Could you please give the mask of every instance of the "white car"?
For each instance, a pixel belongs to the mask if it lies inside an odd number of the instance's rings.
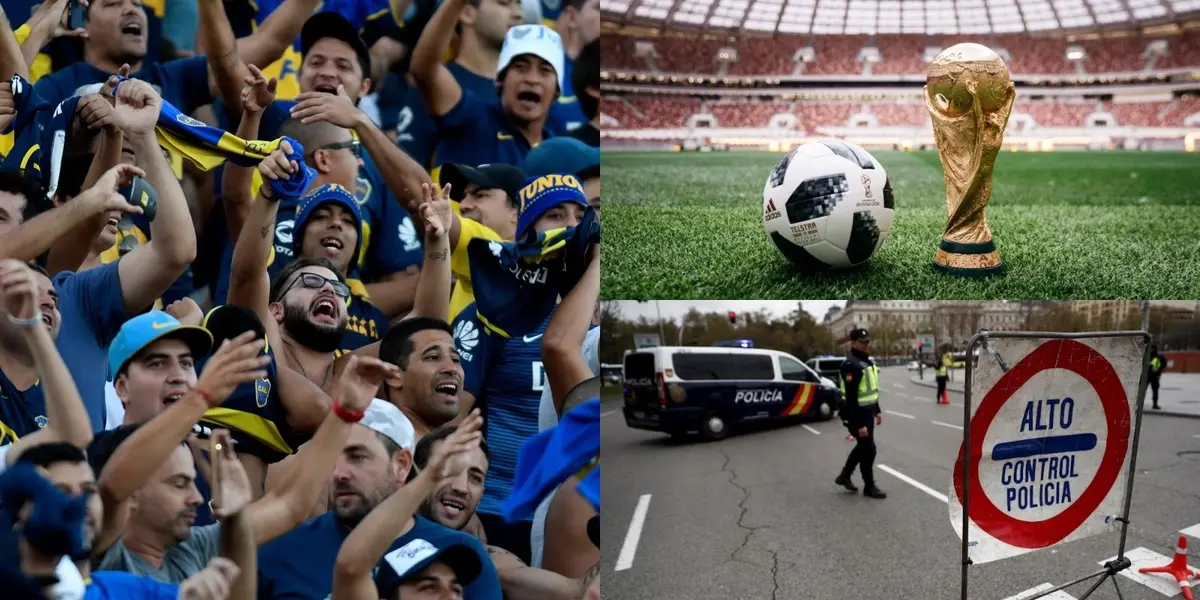
[[[920,365],[917,361],[913,361],[908,363],[907,368],[910,371],[915,371],[920,369]]]

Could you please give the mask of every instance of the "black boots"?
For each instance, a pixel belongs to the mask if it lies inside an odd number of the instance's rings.
[[[850,476],[846,475],[839,475],[835,480],[836,484],[841,486],[851,492],[857,492],[858,488],[851,482]]]
[[[878,488],[873,485],[865,486],[863,493],[864,496],[877,499],[883,499],[887,497],[887,494]]]

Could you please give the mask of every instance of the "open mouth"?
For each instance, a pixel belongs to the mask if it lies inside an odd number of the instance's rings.
[[[450,517],[456,517],[464,511],[466,507],[466,504],[453,499],[444,498],[439,502],[443,508],[443,512],[447,514]]]
[[[117,231],[120,221],[120,217],[113,215],[115,216],[110,216],[106,222],[106,226],[114,231]]]
[[[42,323],[49,329],[53,329],[53,319],[46,309],[42,309],[41,319]]]
[[[319,92],[332,94],[337,95],[337,87],[326,84],[327,85],[319,85],[314,88],[314,91]]]
[[[458,398],[459,386],[458,381],[445,381],[436,385],[434,389],[439,395],[443,396],[443,400],[450,402],[456,402]]]
[[[186,392],[175,392],[177,393],[172,393],[163,398],[162,402],[164,406],[169,406],[179,401],[185,396]]]
[[[141,36],[143,31],[142,24],[135,22],[129,22],[121,25],[120,31],[122,35]]]
[[[527,109],[533,109],[541,102],[541,95],[532,91],[522,91],[517,93],[517,100],[519,104]]]
[[[317,299],[311,310],[311,315],[315,318],[319,320],[331,323],[336,323],[338,312],[337,304],[328,295]]]
[[[335,237],[325,237],[320,242],[321,246],[327,250],[334,250],[339,251],[345,248],[342,241]]]

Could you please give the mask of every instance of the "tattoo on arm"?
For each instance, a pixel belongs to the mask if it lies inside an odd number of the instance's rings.
[[[502,548],[492,545],[487,545],[487,551],[490,556],[502,556],[509,557],[510,559],[519,563],[523,566],[527,566],[524,561],[514,554]]]
[[[439,252],[430,252],[428,255],[431,260],[438,261],[440,262],[446,260],[447,256],[448,258],[449,250],[445,249]]]
[[[273,221],[272,221],[265,224],[261,229],[260,233],[262,239],[267,239],[272,232],[274,227]]]
[[[582,580],[583,587],[587,589],[600,573],[600,565],[598,561],[584,576]]]

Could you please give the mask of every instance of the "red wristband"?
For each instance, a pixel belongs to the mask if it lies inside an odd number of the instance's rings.
[[[202,396],[206,403],[211,406],[213,402],[212,401],[212,397],[210,393],[198,387],[194,389],[198,394]]]
[[[340,402],[336,398],[332,404],[332,411],[338,418],[348,423],[358,423],[365,415],[365,411],[350,411],[341,406]]]

